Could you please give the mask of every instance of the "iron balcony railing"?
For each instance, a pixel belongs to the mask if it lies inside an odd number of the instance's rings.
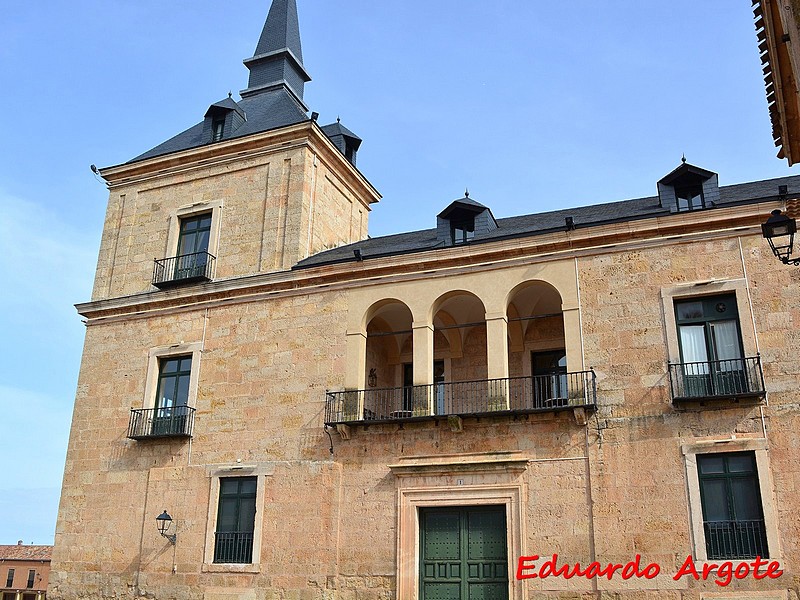
[[[392,422],[454,416],[477,416],[486,414],[542,412],[574,408],[594,408],[596,404],[596,378],[593,370],[537,376],[444,383],[401,387],[333,392],[326,392],[325,424]]]
[[[201,281],[209,281],[212,277],[215,257],[207,252],[199,252],[162,259],[155,259],[152,284],[157,287],[161,288]]]
[[[705,522],[704,526],[706,542],[707,556],[709,560],[730,559],[752,559],[757,557],[768,558],[768,548],[764,520],[725,521]]]
[[[131,409],[128,433],[127,437],[136,440],[156,438],[177,437],[192,437],[195,408],[187,406],[175,406],[152,409]]]
[[[214,563],[237,563],[250,564],[252,560],[253,542],[254,536],[253,532],[215,532]]]
[[[754,396],[764,396],[765,389],[760,356],[735,359],[669,364],[669,374],[673,401],[679,401]]]

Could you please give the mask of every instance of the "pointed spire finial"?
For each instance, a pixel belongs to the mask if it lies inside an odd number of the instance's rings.
[[[340,118],[341,117],[337,116],[337,123],[340,123]]]
[[[304,83],[311,80],[303,64],[296,0],[273,0],[253,57],[245,59],[244,63],[250,71],[248,88],[241,93],[242,97],[247,97],[261,92],[274,90],[283,87],[295,97],[307,111],[303,99]]]
[[[681,160],[683,164],[685,164],[687,159],[686,160],[685,153],[683,153],[682,156]]]
[[[469,191],[468,189],[469,188],[465,189],[465,198],[469,198]]]
[[[232,93],[229,89],[228,96],[228,98],[232,98]]]

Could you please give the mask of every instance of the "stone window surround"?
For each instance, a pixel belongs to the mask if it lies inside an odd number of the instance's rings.
[[[708,296],[735,293],[739,319],[739,326],[745,357],[756,356],[757,350],[756,337],[751,316],[749,295],[746,279],[731,279],[718,281],[683,283],[675,286],[663,287],[661,291],[662,310],[665,322],[665,332],[667,344],[667,352],[669,363],[681,363],[678,333],[675,312],[675,301]]]
[[[249,464],[236,463],[228,465],[217,465],[209,468],[206,475],[210,478],[207,525],[204,549],[204,556],[201,572],[238,573],[261,573],[261,543],[263,532],[263,524],[266,478],[274,473],[274,465],[265,463]],[[220,563],[214,563],[215,536],[218,513],[220,482],[221,478],[233,478],[235,477],[256,477],[257,484],[255,517],[252,556],[252,562],[248,564]]]
[[[201,357],[203,342],[186,343],[151,348],[148,353],[148,362],[142,408],[149,409],[156,406],[160,359],[173,357],[190,355],[192,359],[189,390],[187,401],[187,406],[195,408],[197,395]]]
[[[516,559],[524,554],[526,489],[520,477],[527,467],[528,459],[517,454],[500,454],[423,457],[409,457],[390,467],[397,480],[398,489],[397,554],[397,598],[419,599],[420,528],[419,523],[419,509],[455,506],[477,506],[496,505],[505,506],[506,513],[509,572],[509,599],[516,600],[524,598],[523,582],[515,580]],[[441,484],[432,484],[435,480]]]
[[[182,218],[192,217],[205,213],[211,213],[211,229],[209,233],[208,253],[217,258],[219,238],[221,225],[221,214],[224,204],[222,199],[214,201],[197,203],[177,208],[170,213],[168,220],[168,233],[165,257],[176,257],[180,231],[180,222]]]
[[[684,444],[680,447],[684,456],[686,472],[692,545],[695,560],[698,565],[708,562],[703,525],[703,517],[696,457],[699,454],[713,454],[752,451],[755,455],[764,520],[770,561],[781,561],[781,551],[778,537],[777,514],[773,494],[773,483],[769,465],[767,439],[761,438],[730,438],[698,441]],[[734,564],[749,562],[751,560],[733,560]]]

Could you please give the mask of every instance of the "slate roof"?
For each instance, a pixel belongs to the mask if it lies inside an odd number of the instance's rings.
[[[299,29],[299,24],[296,0],[274,0],[270,8],[269,13],[257,45],[254,56],[258,56],[288,48],[302,62],[302,50]]]
[[[229,110],[233,110],[240,114],[244,118],[246,118],[246,113],[242,109],[240,105],[229,96],[222,100],[211,105],[207,111],[205,116],[207,116],[211,113],[214,108],[219,108]]]
[[[322,131],[326,136],[331,137],[337,135],[341,135],[352,138],[356,140],[362,141],[361,138],[337,121],[338,122],[327,125],[321,127]]]
[[[303,107],[283,88],[278,88],[241,99],[237,104],[245,113],[247,120],[231,136],[225,136],[225,140],[238,138],[291,125],[305,121],[309,119]],[[127,162],[131,163],[166,154],[185,150],[201,146],[204,142],[203,133],[203,121],[197,124],[150,150]]]
[[[51,557],[53,546],[49,545],[30,545],[18,544],[16,545],[0,545],[0,560],[38,561],[50,561]]]
[[[481,212],[490,208],[472,199],[465,195],[464,197],[453,201],[442,212],[437,215],[439,217],[445,218],[454,210],[458,208],[466,208],[475,212]]]
[[[658,196],[564,209],[535,214],[497,219],[498,228],[476,237],[465,246],[507,238],[535,236],[556,231],[565,231],[565,217],[573,217],[575,229],[610,223],[630,221],[672,214],[668,208],[660,207]],[[292,268],[299,269],[355,260],[353,250],[359,248],[365,261],[371,258],[450,247],[437,239],[437,230],[433,228],[424,230],[372,238],[319,253],[301,261]],[[790,176],[754,182],[720,187],[720,200],[716,206],[733,205],[778,198],[778,185],[787,185],[789,196],[800,194],[800,176]]]

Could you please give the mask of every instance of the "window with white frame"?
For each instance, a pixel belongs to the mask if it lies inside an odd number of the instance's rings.
[[[705,440],[687,444],[682,447],[685,461],[694,555],[697,560],[748,560],[756,557],[781,559],[777,531],[777,520],[773,497],[773,487],[768,457],[766,440],[762,438],[729,438],[717,440]]]

